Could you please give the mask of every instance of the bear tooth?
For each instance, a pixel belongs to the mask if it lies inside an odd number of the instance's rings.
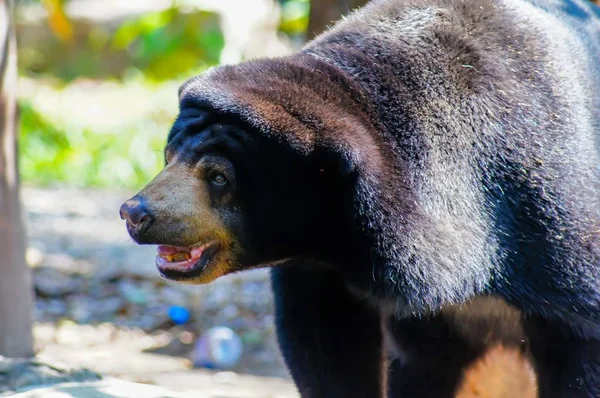
[[[185,261],[190,259],[191,257],[189,253],[185,252],[179,252],[171,256],[175,262]]]

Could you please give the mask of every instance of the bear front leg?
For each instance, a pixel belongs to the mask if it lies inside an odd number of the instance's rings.
[[[272,270],[272,282],[275,299],[275,317],[278,340],[284,359],[302,397],[307,398],[325,397],[329,398],[358,397],[376,398],[385,396],[385,368],[382,351],[382,342],[379,315],[365,303],[349,293],[341,275],[334,271],[314,269],[309,271],[305,266],[295,264],[284,268],[276,268]]]

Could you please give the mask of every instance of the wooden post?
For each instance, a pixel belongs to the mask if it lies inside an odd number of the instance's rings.
[[[11,0],[0,0],[0,355],[11,357],[27,357],[33,355],[32,330],[32,312],[33,298],[31,274],[25,260],[25,234],[19,194],[19,182],[17,166],[17,125],[16,90],[17,80],[16,43],[13,26]]]

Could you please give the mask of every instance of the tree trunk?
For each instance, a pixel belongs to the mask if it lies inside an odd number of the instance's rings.
[[[33,297],[30,271],[25,262],[25,233],[19,195],[19,183],[17,167],[16,132],[17,127],[16,90],[17,76],[16,53],[16,44],[13,27],[10,0],[0,0],[0,355],[11,357],[27,357],[33,355],[32,332],[32,309]]]
[[[311,0],[308,31],[307,34],[309,40],[315,37],[324,31],[335,22],[350,11],[362,6],[368,2],[368,0]]]

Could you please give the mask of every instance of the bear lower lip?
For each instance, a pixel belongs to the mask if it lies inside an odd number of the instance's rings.
[[[197,247],[191,248],[187,248],[167,246],[159,246],[157,250],[156,264],[160,274],[166,279],[175,280],[179,280],[191,278],[198,276],[204,271],[220,247],[219,242],[210,242]],[[189,253],[189,258],[185,260],[173,262],[168,260],[169,257],[173,257],[182,252]]]

